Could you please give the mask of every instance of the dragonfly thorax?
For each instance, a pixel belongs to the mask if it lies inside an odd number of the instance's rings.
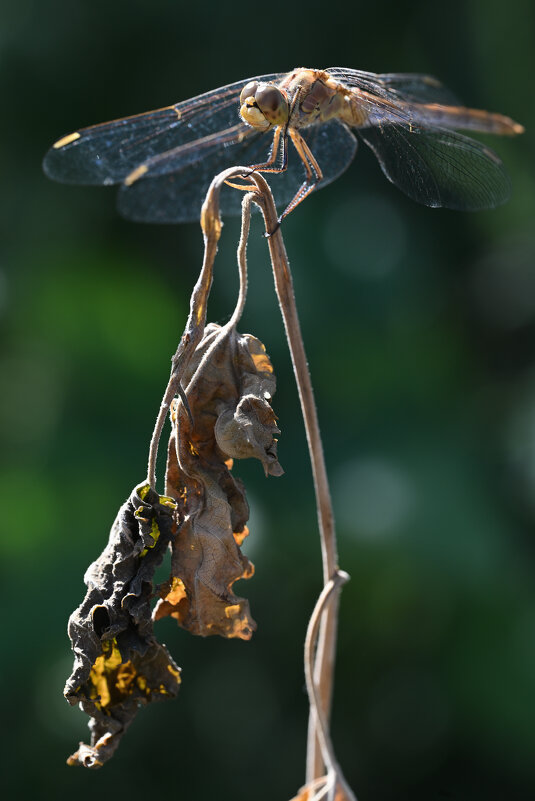
[[[336,85],[330,86],[321,80],[315,80],[310,89],[304,97],[300,105],[300,109],[304,114],[311,115],[315,118],[318,117],[323,121],[340,115],[341,110],[343,106],[344,97]]]
[[[259,83],[251,80],[243,89],[240,96],[240,114],[243,120],[254,128],[267,129],[273,126],[283,125],[288,121],[289,113],[289,105],[285,93],[271,83]]]

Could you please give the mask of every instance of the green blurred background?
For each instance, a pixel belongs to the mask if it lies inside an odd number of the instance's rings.
[[[195,639],[166,619],[156,629],[184,671],[179,700],[142,710],[112,762],[96,773],[65,767],[65,758],[86,735],[85,717],[61,698],[72,660],[65,631],[68,615],[84,596],[83,572],[104,546],[116,510],[145,472],[147,445],[203,253],[199,226],[155,226],[126,223],[114,212],[114,190],[68,187],[46,181],[39,166],[45,151],[56,138],[81,126],[175,102],[241,78],[301,66],[347,66],[380,72],[411,71],[434,73],[468,104],[508,114],[528,127],[523,138],[491,141],[513,177],[513,199],[499,210],[472,214],[432,210],[412,203],[388,183],[364,145],[344,177],[306,201],[284,224],[320,415],[338,523],[340,562],[353,578],[343,591],[333,729],[338,758],[361,801],[531,799],[535,794],[535,610],[533,529],[535,514],[535,179],[533,167],[535,6],[531,0],[449,2],[315,3],[293,4],[99,0],[3,0],[0,12],[0,79],[2,96],[0,227],[2,578],[3,785],[9,797],[69,799],[170,797],[198,801],[210,798],[289,799],[303,782],[307,712],[301,649],[308,617],[320,588],[320,557],[309,465],[296,394],[258,219],[250,237],[250,296],[241,328],[263,339],[277,369],[282,478],[266,480],[257,462],[236,466],[248,486],[252,512],[247,552],[257,565],[256,577],[238,588],[250,598],[259,629],[250,643]],[[210,310],[213,321],[228,320],[236,292],[236,220],[224,228]]]

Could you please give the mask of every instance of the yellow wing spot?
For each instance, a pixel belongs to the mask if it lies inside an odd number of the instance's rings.
[[[59,140],[53,145],[53,149],[59,149],[76,140],[80,138],[80,133],[75,132],[64,137]]]
[[[124,182],[126,186],[130,186],[147,172],[148,168],[147,166],[142,164],[129,174],[126,178]]]
[[[182,115],[181,111],[179,109],[175,108],[174,109],[174,110],[176,114],[178,119],[181,119]]]

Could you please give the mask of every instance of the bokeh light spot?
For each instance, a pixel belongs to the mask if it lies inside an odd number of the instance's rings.
[[[339,470],[333,484],[335,496],[335,505],[340,522],[344,530],[357,538],[370,539],[379,539],[392,537],[399,533],[407,522],[413,510],[415,493],[409,478],[399,467],[380,457],[372,457],[345,463]]]

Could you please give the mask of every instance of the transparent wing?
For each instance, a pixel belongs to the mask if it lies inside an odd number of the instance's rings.
[[[330,71],[334,78],[353,91],[352,101],[359,110],[365,112],[367,126],[393,124],[410,129],[419,125],[431,128],[439,128],[471,130],[502,135],[514,135],[523,132],[523,127],[510,118],[500,114],[464,107],[457,104],[454,97],[436,79],[429,76],[413,74],[390,74],[380,75],[334,67]]]
[[[522,128],[503,115],[451,105],[455,100],[439,82],[428,76],[408,74],[377,75],[354,70],[334,68],[328,72],[347,87],[356,90],[354,102],[366,112],[367,118],[363,127],[357,129],[358,133],[374,152],[387,178],[412,199],[429,206],[468,210],[491,208],[504,203],[510,195],[510,182],[502,163],[493,151],[478,142],[456,133],[451,129],[464,129],[503,134],[518,133]]]
[[[423,74],[403,73],[380,74],[381,84],[390,92],[406,101],[420,103],[434,103],[457,106],[461,104],[457,96],[446,87],[435,77]]]
[[[183,155],[192,163],[197,158],[202,158],[206,150],[218,144],[222,149],[228,142],[243,136],[248,129],[239,119],[238,99],[242,88],[250,80],[280,80],[281,74],[245,79],[172,106],[82,129],[58,141],[46,154],[43,164],[45,173],[51,178],[65,183],[105,185],[120,183],[141,165],[183,145],[189,144]],[[177,169],[176,162],[170,159],[166,165],[159,163],[159,171]],[[200,142],[198,150],[194,147],[196,140]]]
[[[397,99],[403,102],[414,103],[434,103],[457,106],[461,105],[455,95],[434,77],[422,74],[410,73],[397,73],[379,74],[342,68],[331,68],[327,71],[335,78],[349,87],[360,89],[386,99],[392,100]]]
[[[185,161],[183,168],[167,174],[142,177],[130,186],[122,185],[118,197],[118,209],[124,217],[137,221],[168,223],[198,221],[202,203],[209,185],[217,173],[233,165],[248,165],[265,162],[271,145],[273,132],[258,133],[249,129],[252,133],[243,141],[220,148],[215,145],[211,148],[206,148],[202,159],[193,163]],[[303,135],[322,168],[324,176],[317,188],[323,187],[334,180],[347,168],[353,159],[357,148],[357,140],[351,131],[337,119],[301,130]],[[284,173],[267,175],[278,207],[283,208],[294,196],[305,179],[305,170],[301,160],[290,141],[289,146],[288,168]],[[240,214],[243,194],[238,190],[224,187],[221,197],[221,213],[226,214]]]
[[[505,202],[510,195],[510,181],[501,161],[493,151],[478,142],[451,131],[415,129],[411,131],[402,125],[390,124],[383,127],[358,129],[358,134],[374,152],[386,177],[403,192],[414,200],[428,206],[465,210],[492,208]]]

